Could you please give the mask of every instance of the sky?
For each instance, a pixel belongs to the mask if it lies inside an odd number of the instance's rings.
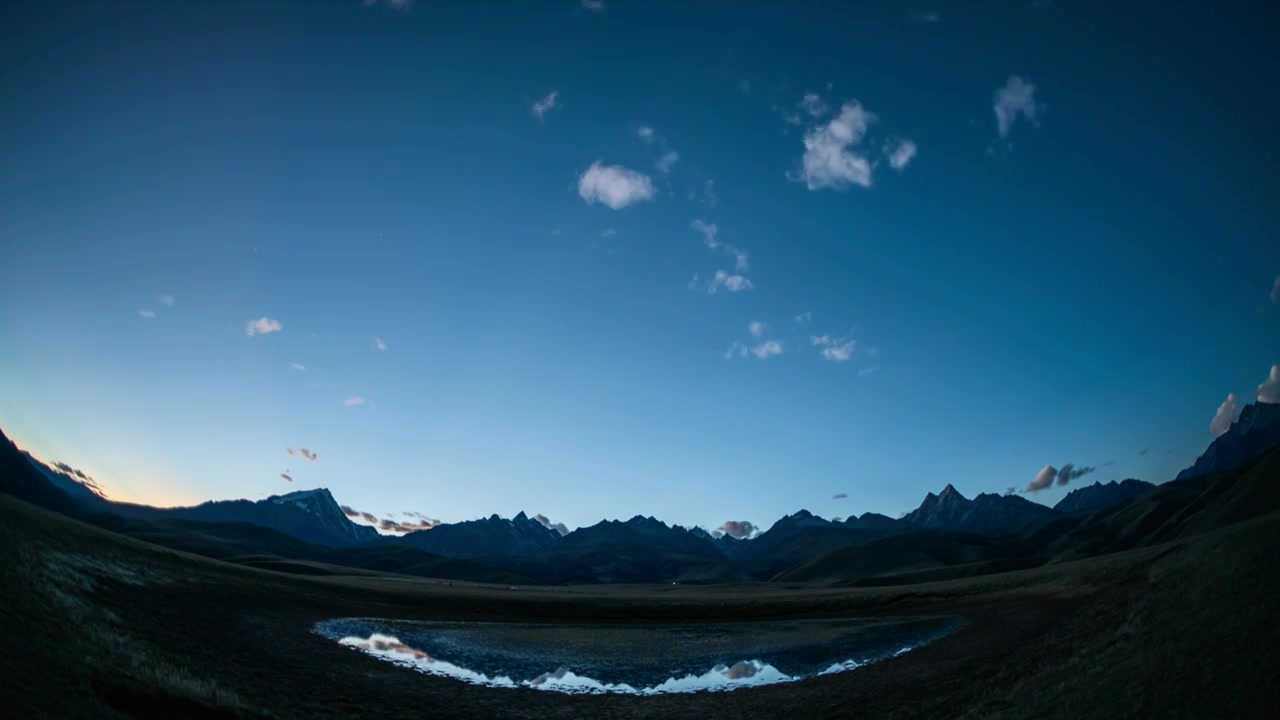
[[[385,518],[412,512],[447,522],[528,511],[574,527],[639,514],[712,529],[731,519],[764,526],[802,507],[827,518],[873,511],[897,517],[949,483],[968,496],[1011,488],[1050,505],[1079,483],[1134,477],[1160,483],[1188,465],[1270,376],[1280,360],[1280,166],[1276,162],[1280,58],[1270,46],[1279,11],[1261,3],[583,1],[50,2],[5,4],[0,90],[0,427],[23,448],[86,471],[114,498],[169,506],[327,486],[342,504]],[[1066,467],[1071,484],[1027,492]]]

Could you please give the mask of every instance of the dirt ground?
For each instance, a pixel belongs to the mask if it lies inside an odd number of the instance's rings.
[[[1280,514],[1269,515],[1186,541],[1102,558],[968,580],[879,589],[827,589],[774,585],[511,588],[392,577],[300,577],[235,566],[136,542],[0,496],[0,705],[16,717],[262,717],[286,718],[559,717],[964,717],[1269,717],[1280,693],[1280,574],[1274,562],[1280,543]],[[791,683],[719,693],[658,696],[574,696],[528,689],[485,688],[423,675],[338,646],[310,631],[316,622],[337,617],[572,623],[700,623],[744,620],[955,615],[967,623],[957,633],[905,655],[855,670]]]

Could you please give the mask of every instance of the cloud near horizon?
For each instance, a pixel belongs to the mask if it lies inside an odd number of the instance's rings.
[[[1226,399],[1219,407],[1212,420],[1209,427],[1210,433],[1216,436],[1221,435],[1229,430],[1238,413],[1239,407],[1239,403],[1234,393],[1229,393]]]
[[[289,456],[299,456],[311,462],[316,462],[318,458],[318,454],[308,449],[304,448],[295,449],[287,446],[286,451]]]
[[[556,531],[562,536],[568,535],[570,531],[564,523],[551,521],[548,517],[540,513],[536,513],[532,518],[544,526]]]
[[[1258,386],[1256,393],[1256,401],[1269,404],[1280,404],[1280,365],[1272,365],[1268,379]]]
[[[282,473],[281,472],[280,477],[289,482],[293,482],[294,480],[292,476],[290,474],[286,473]]]
[[[1077,468],[1070,462],[1058,469],[1048,464],[1039,471],[1034,479],[1027,486],[1023,492],[1033,493],[1048,489],[1056,483],[1059,486],[1065,486],[1075,479],[1096,471],[1095,467],[1083,467]]]
[[[737,539],[741,539],[749,537],[757,532],[759,528],[749,521],[735,521],[731,520],[723,523],[718,529],[721,532]]]

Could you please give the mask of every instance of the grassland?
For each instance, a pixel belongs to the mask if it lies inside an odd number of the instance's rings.
[[[1280,575],[1273,566],[1280,541],[1280,515],[1272,513],[1211,533],[1106,557],[972,579],[886,588],[825,589],[800,584],[533,588],[476,585],[398,576],[305,577],[234,565],[149,545],[0,496],[0,631],[7,647],[0,662],[0,696],[14,717],[687,717],[1034,717],[1269,716],[1280,686]],[[420,675],[338,647],[309,632],[316,620],[355,615],[406,619],[544,622],[713,622],[746,619],[901,615],[958,614],[969,623],[963,630],[935,644],[878,665],[792,684],[718,694],[661,697],[569,696],[524,689],[488,689]]]

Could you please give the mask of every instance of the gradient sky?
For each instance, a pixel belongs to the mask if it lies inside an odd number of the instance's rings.
[[[711,528],[730,518],[765,524],[802,507],[828,517],[875,511],[897,516],[949,482],[968,495],[1026,486],[1046,464],[1098,467],[1076,483],[1125,478],[1169,480],[1212,440],[1209,423],[1228,392],[1247,403],[1280,357],[1280,209],[1274,4],[1010,2],[469,2],[68,2],[5,3],[0,68],[0,426],[23,447],[88,471],[117,499],[180,505],[327,486],[342,503],[379,515],[414,511],[447,521],[538,511],[573,526],[642,514]],[[286,447],[313,449],[316,462],[286,455]],[[1052,504],[1066,488],[1028,496]]]

